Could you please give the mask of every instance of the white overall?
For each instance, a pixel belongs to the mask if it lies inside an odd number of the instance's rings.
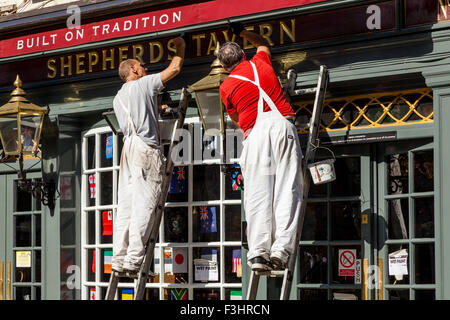
[[[261,88],[255,64],[250,61],[254,72],[254,81],[238,75],[229,75],[235,78],[252,83],[259,88],[258,112],[255,124],[247,138],[243,142],[243,148],[240,163],[244,180],[244,206],[246,219],[248,227],[248,240],[249,250],[247,260],[260,256],[267,260],[274,256],[286,262],[295,249],[295,238],[297,230],[303,187],[303,179],[301,167],[301,161],[302,157],[299,139],[295,125],[284,118],[266,92]],[[269,105],[271,111],[264,112],[264,101]]]
[[[145,245],[149,236],[154,219],[154,214],[161,191],[162,176],[165,164],[165,159],[161,150],[147,145],[137,134],[129,110],[119,98],[120,104],[125,110],[128,115],[128,131],[130,135],[124,137],[124,143],[120,160],[120,165],[118,185],[118,205],[116,217],[114,218],[113,251],[112,267],[119,272],[123,269],[134,270],[139,269],[145,255]]]

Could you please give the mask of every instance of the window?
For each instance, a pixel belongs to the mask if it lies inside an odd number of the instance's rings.
[[[185,163],[176,163],[173,169],[170,186],[151,269],[155,273],[155,277],[149,279],[144,299],[234,299],[242,297],[241,220],[241,191],[232,178],[221,173],[219,154],[220,143],[218,139],[204,140],[201,125],[197,119],[186,119],[185,127],[188,131],[192,144],[193,152],[188,152],[190,159]],[[108,128],[91,129],[83,135],[82,151],[83,162],[82,205],[82,215],[83,299],[92,299],[101,300],[105,297],[111,270],[110,262],[112,253],[112,225],[117,205],[117,188],[120,154],[122,147],[122,136],[115,136]],[[118,288],[118,299],[132,299],[134,294],[134,282],[127,279],[121,279]],[[237,150],[232,160],[236,163],[239,156]],[[201,158],[191,159],[200,154]]]

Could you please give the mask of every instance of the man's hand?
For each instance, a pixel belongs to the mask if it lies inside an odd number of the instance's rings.
[[[185,47],[185,40],[181,37],[177,37],[172,40],[175,48],[177,49],[180,48]]]
[[[243,25],[239,22],[234,22],[229,24],[229,28],[228,29],[234,34],[238,36],[240,36],[240,34],[244,29]]]
[[[159,105],[158,108],[159,113],[164,114],[166,109],[170,108],[169,107],[169,106],[165,104],[166,105]]]

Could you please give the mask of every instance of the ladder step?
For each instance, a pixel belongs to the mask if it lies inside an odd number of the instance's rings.
[[[279,277],[283,277],[285,274],[287,269],[283,270],[279,270],[265,271],[256,271],[255,274],[259,276]]]
[[[300,89],[294,90],[294,95],[302,95],[315,93],[317,92],[317,88],[310,88],[306,89]]]
[[[120,272],[118,272],[114,271],[114,276],[120,278],[127,278],[138,279],[139,273]],[[155,276],[155,274],[153,272],[149,271],[148,277],[150,278],[154,278]]]

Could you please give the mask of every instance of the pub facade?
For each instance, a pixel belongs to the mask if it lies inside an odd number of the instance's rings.
[[[251,45],[227,30],[228,19],[243,23],[245,28],[261,34],[272,47],[272,62],[282,84],[286,83],[287,70],[297,71],[296,89],[316,86],[320,65],[328,66],[330,77],[322,119],[318,159],[335,158],[336,181],[321,185],[311,184],[291,292],[291,300],[413,300],[450,298],[450,280],[446,272],[450,267],[450,236],[444,231],[450,227],[450,203],[444,192],[449,188],[450,148],[444,141],[450,134],[449,117],[450,78],[447,74],[450,45],[450,2],[437,0],[344,1],[296,0],[281,4],[252,1],[242,8],[235,0],[138,2],[139,14],[131,7],[90,9],[88,4],[80,5],[81,25],[68,28],[66,24],[73,11],[21,29],[21,16],[17,15],[16,26],[4,24],[7,31],[0,36],[0,106],[8,102],[18,74],[27,100],[48,110],[39,152],[24,157],[23,164],[27,182],[56,181],[54,209],[44,200],[53,195],[42,188],[32,193],[20,187],[20,167],[15,158],[3,155],[0,164],[0,299],[60,299],[104,300],[111,271],[112,230],[117,202],[117,185],[122,136],[114,133],[103,114],[112,109],[112,100],[122,84],[116,71],[121,60],[136,58],[152,73],[163,70],[175,52],[170,39],[183,32],[186,40],[186,58],[181,74],[169,82],[161,97],[161,103],[177,107],[183,87],[187,88],[209,73],[217,44],[236,40],[250,59],[256,52]],[[245,214],[238,177],[221,173],[221,138],[205,135],[194,97],[188,105],[183,141],[185,146],[174,168],[152,268],[155,275],[146,285],[145,299],[220,299],[224,300],[245,299],[250,272],[246,262]],[[288,97],[297,115],[296,124],[303,148],[314,99],[311,94]],[[258,299],[278,299],[280,287],[279,279],[261,279]],[[125,300],[133,297],[133,281],[121,280],[116,298]],[[231,163],[237,165],[241,146],[241,137],[237,133]],[[169,119],[160,117],[163,132]]]

